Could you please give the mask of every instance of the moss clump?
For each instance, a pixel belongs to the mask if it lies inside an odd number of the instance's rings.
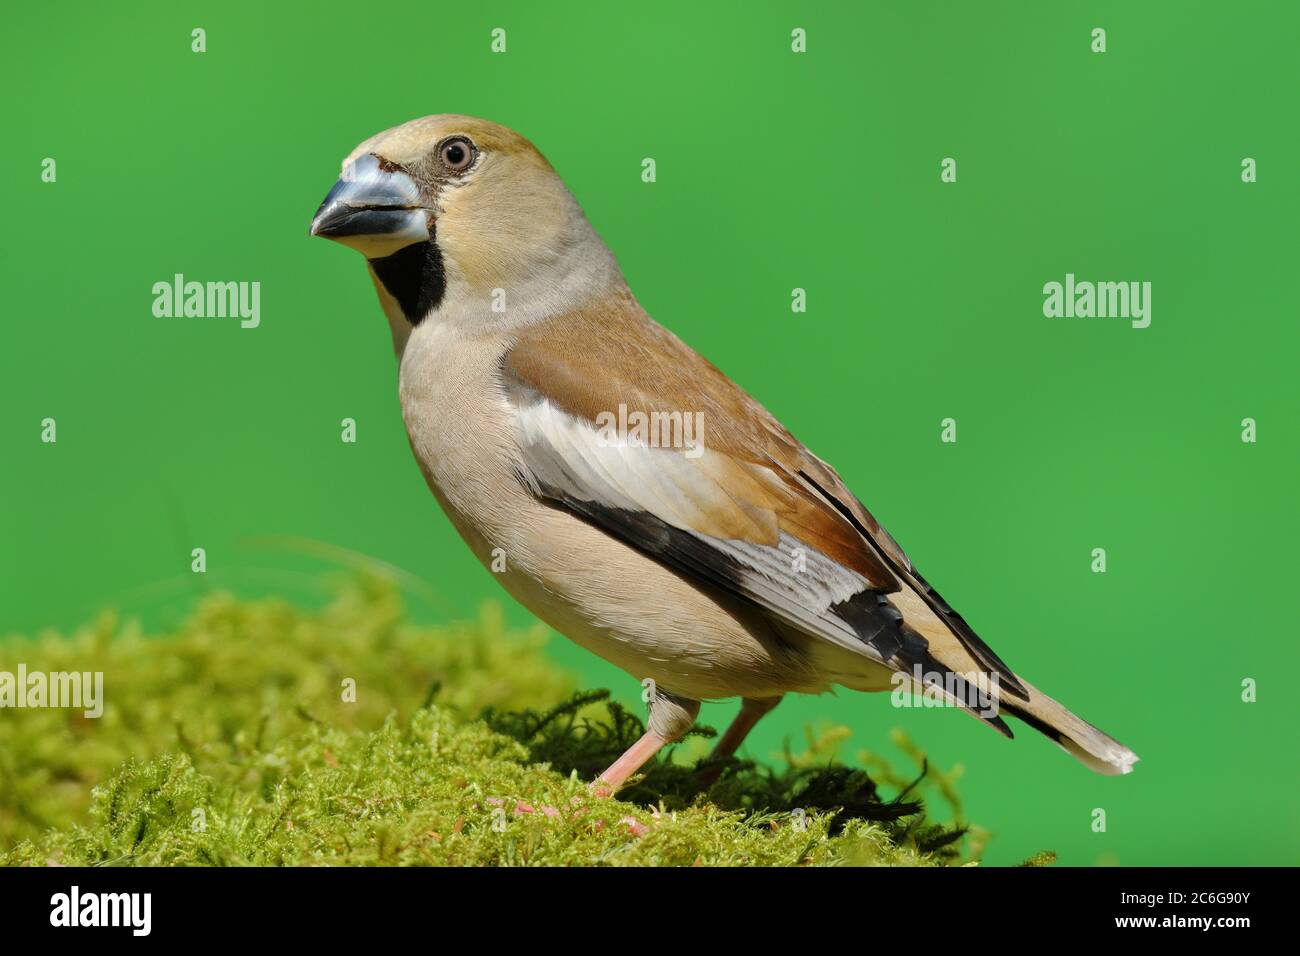
[[[921,767],[917,778],[900,781],[882,761],[879,769],[896,784],[897,795],[885,800],[876,781],[863,770],[833,763],[833,755],[846,730],[837,727],[808,741],[809,750],[799,755],[786,752],[782,765],[775,768],[734,757],[718,764],[706,759],[696,763],[670,759],[655,761],[619,792],[621,800],[636,804],[650,803],[665,811],[683,810],[704,801],[723,810],[740,811],[748,824],[799,825],[812,813],[824,821],[828,834],[838,835],[863,823],[872,823],[895,846],[949,861],[957,859],[956,846],[968,830],[961,823],[948,827],[925,822],[922,802],[913,795],[924,784],[947,785],[944,776],[930,773],[923,755],[916,754]],[[644,722],[608,698],[608,691],[581,692],[541,714],[531,711],[498,713],[489,707],[482,716],[487,725],[526,745],[530,761],[544,763],[554,769],[591,780],[643,734]],[[715,737],[713,728],[696,726],[687,737]],[[719,772],[717,781],[710,784],[700,771],[709,767]],[[960,817],[960,802],[951,787],[946,797]],[[603,705],[597,716],[583,717],[589,706]]]
[[[407,623],[396,586],[365,574],[351,581],[325,611],[308,612],[277,601],[245,602],[226,596],[207,599],[178,633],[150,638],[108,616],[74,636],[0,641],[0,669],[104,671],[106,708],[98,721],[69,710],[10,710],[0,719],[0,864],[189,865],[439,864],[444,865],[682,865],[941,864],[956,861],[964,826],[941,827],[925,822],[916,793],[927,785],[956,801],[946,778],[930,771],[909,782],[879,764],[868,773],[829,762],[842,730],[811,740],[807,753],[790,754],[779,769],[730,760],[710,788],[676,748],[613,801],[591,797],[585,783],[642,731],[641,721],[599,693],[570,696],[572,683],[541,654],[545,633],[507,634],[492,609],[477,623],[429,630]],[[886,800],[877,783],[899,792]]]

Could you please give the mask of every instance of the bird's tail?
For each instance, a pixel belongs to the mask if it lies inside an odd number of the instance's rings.
[[[1094,771],[1109,775],[1128,774],[1139,759],[1135,753],[1121,743],[1075,715],[1056,701],[1022,680],[1029,700],[1022,700],[1008,693],[1002,693],[998,709],[1019,719],[1048,737],[1064,750]]]

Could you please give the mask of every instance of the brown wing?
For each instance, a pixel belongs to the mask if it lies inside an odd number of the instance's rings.
[[[918,661],[943,670],[987,670],[1016,692],[1021,687],[1013,674],[912,567],[904,552],[828,466],[802,445],[772,415],[709,362],[647,316],[627,291],[523,331],[503,361],[503,375],[528,430],[523,443],[534,487],[543,495],[683,570],[752,599],[805,630],[832,629],[838,643],[846,629],[884,662],[902,668]],[[701,415],[705,452],[693,460],[668,449],[649,449],[642,455],[601,451],[570,419],[595,428],[604,416],[617,416],[621,404],[626,414]],[[811,566],[794,574],[787,570],[794,548],[806,549]],[[564,412],[565,420],[542,413],[539,408]],[[575,340],[586,343],[580,355],[570,347]]]

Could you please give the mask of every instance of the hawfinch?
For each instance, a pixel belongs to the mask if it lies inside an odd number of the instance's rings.
[[[913,690],[961,707],[1010,738],[1004,713],[1022,720],[1097,772],[1127,773],[1138,756],[1019,677],[942,598],[834,471],[725,374],[645,314],[615,261],[554,169],[527,139],[501,125],[468,116],[436,114],[379,133],[353,149],[309,229],[364,254],[399,357],[399,400],[411,446],[431,491],[466,543],[515,598],[560,632],[652,688],[647,732],[594,785],[611,794],[665,745],[683,737],[705,699],[740,697],[744,703],[714,752],[730,757],[756,722],[789,692],[820,693],[838,685],[861,691],[891,690],[903,679]]]

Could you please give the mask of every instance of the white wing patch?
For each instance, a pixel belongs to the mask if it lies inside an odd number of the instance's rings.
[[[777,528],[775,513],[756,513],[755,506],[724,483],[735,462],[707,447],[690,450],[647,446],[625,436],[612,435],[532,394],[527,402],[516,406],[517,434],[524,458],[525,478],[539,496],[558,499],[612,533],[708,583],[737,591],[804,632],[827,640],[882,663],[882,657],[830,608],[869,588],[866,578]],[[757,530],[748,540],[724,533],[737,525]]]

